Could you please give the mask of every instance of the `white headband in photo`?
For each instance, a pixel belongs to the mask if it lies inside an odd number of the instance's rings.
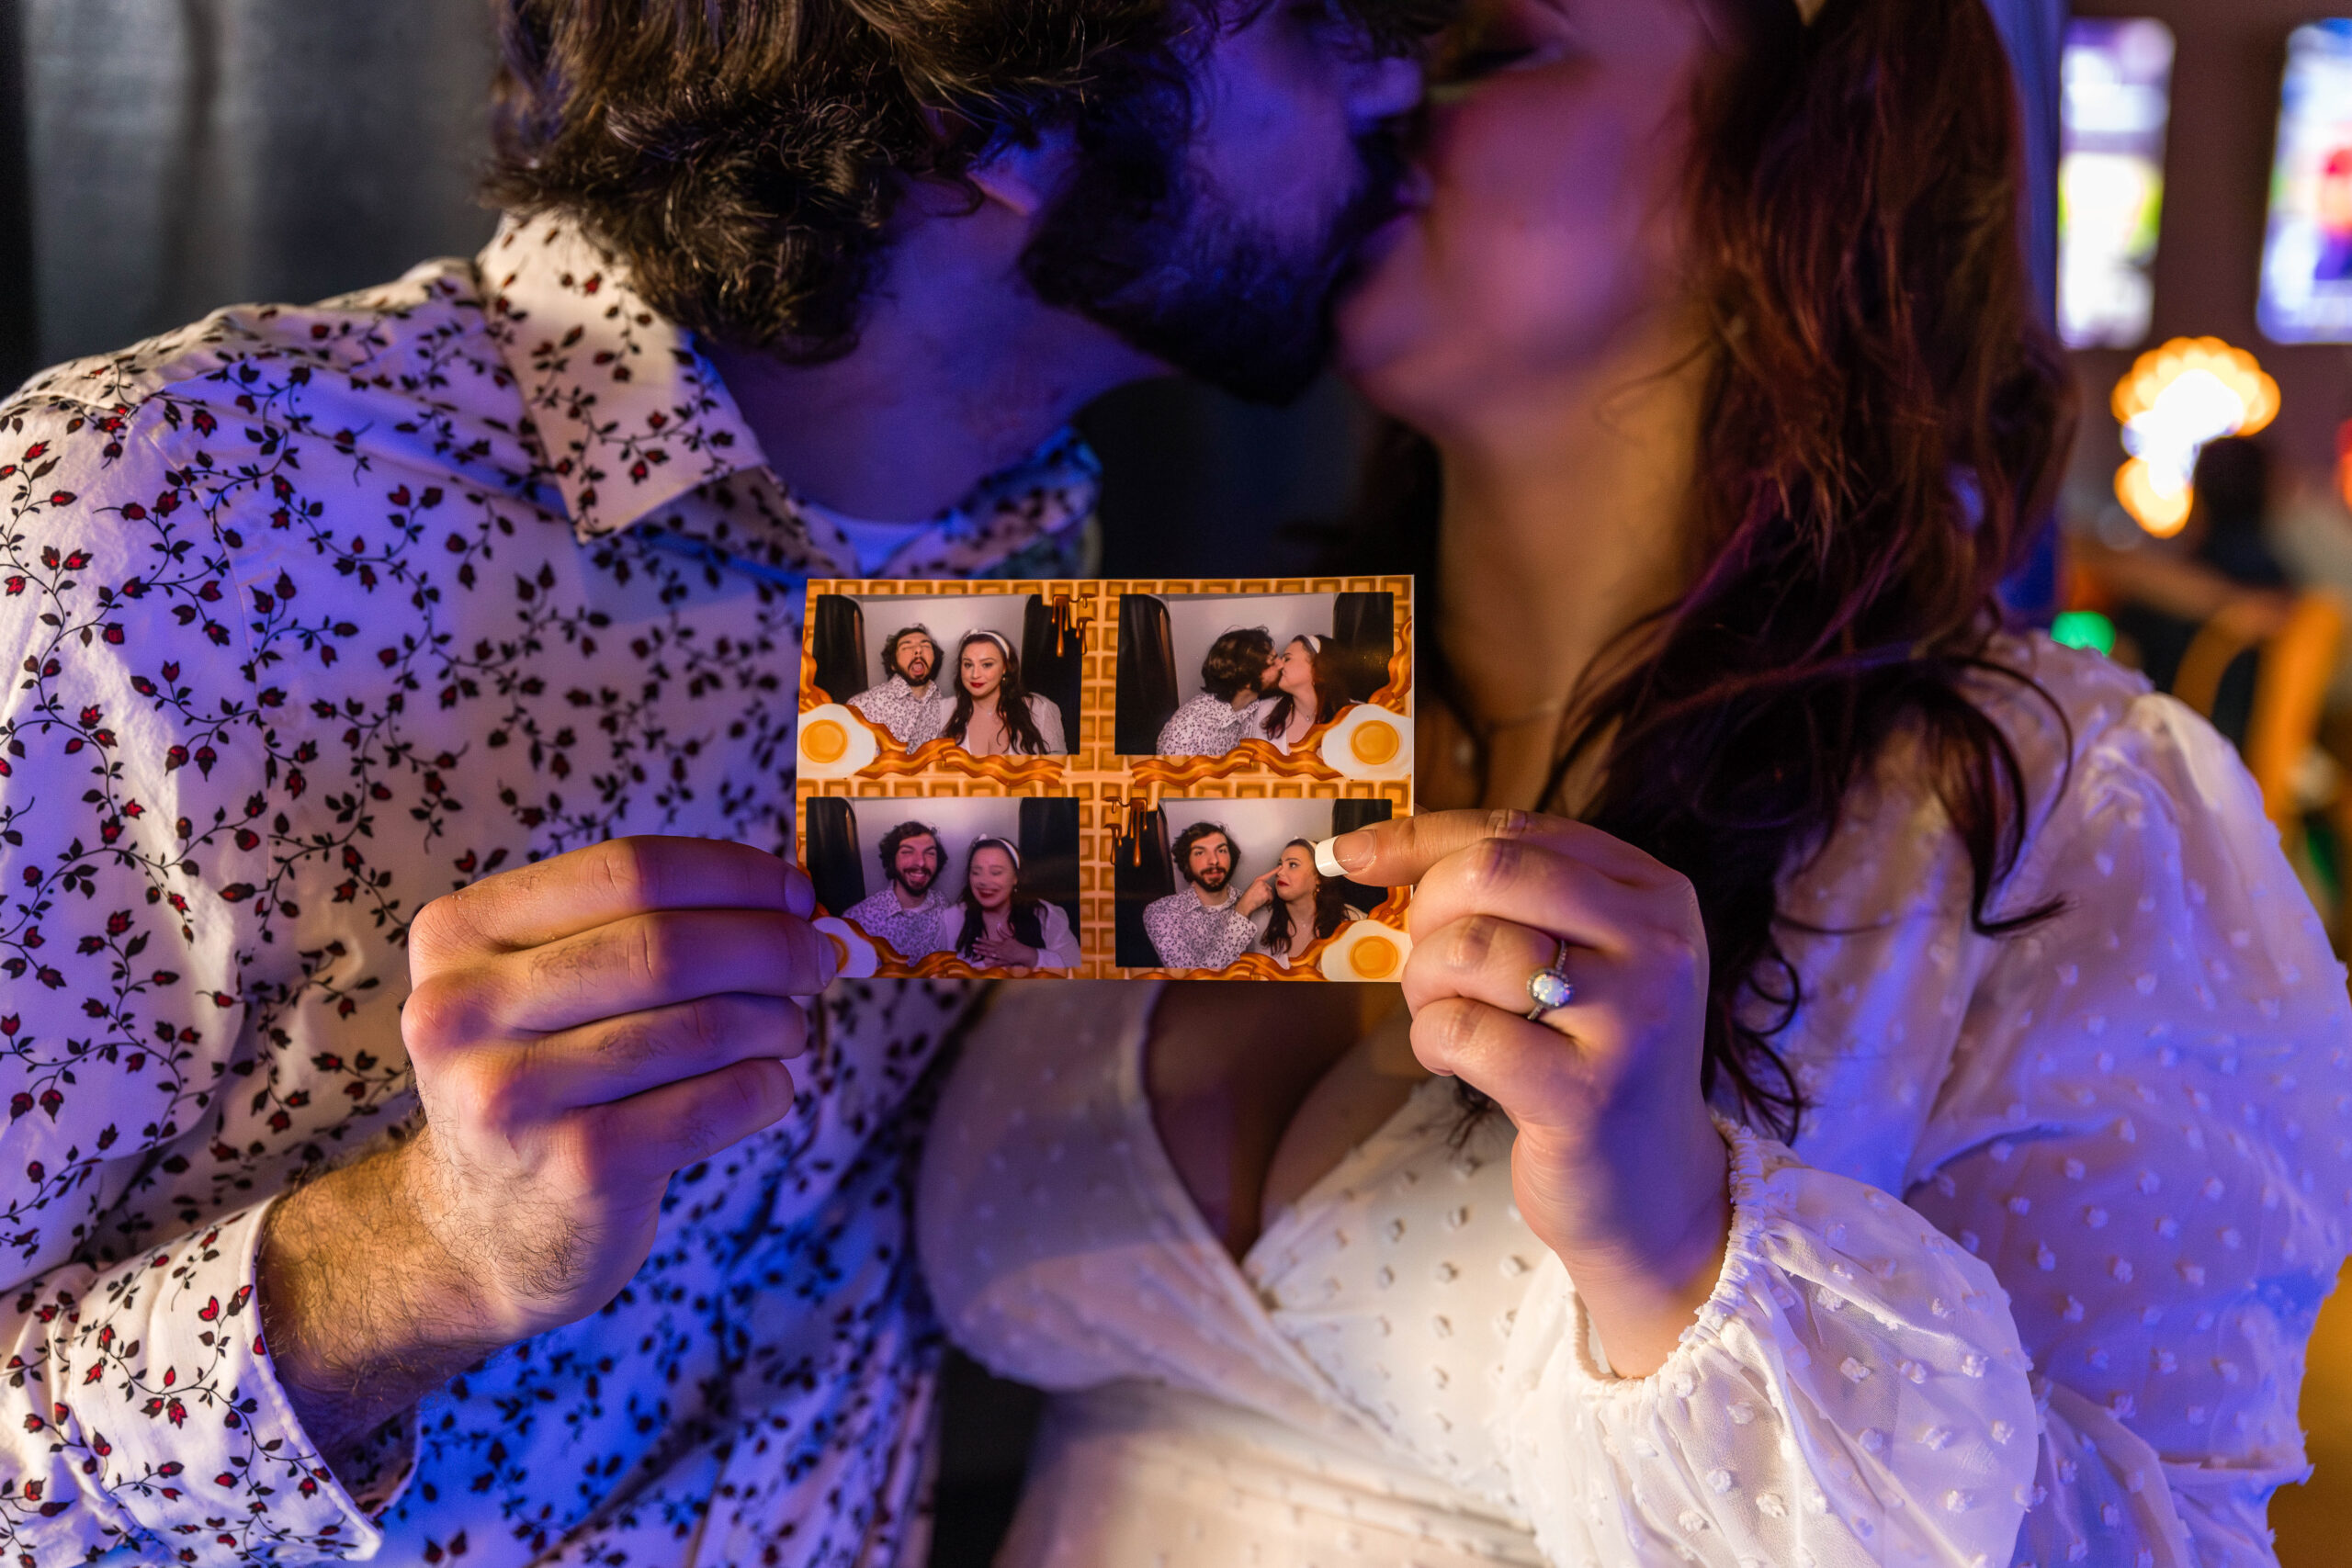
[[[1012,659],[1013,653],[1008,639],[1001,634],[992,629],[981,628],[967,634],[965,639],[966,643],[975,637],[985,637],[997,645],[1009,661]]]
[[[992,846],[1001,849],[1012,862],[1017,874],[1022,869],[1022,860],[1018,848],[1009,840],[995,836],[985,836],[975,840],[968,848],[967,853],[967,863],[968,868],[973,857],[983,848]]]

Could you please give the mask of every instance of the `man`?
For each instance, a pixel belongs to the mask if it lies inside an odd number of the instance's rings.
[[[920,1559],[920,1490],[936,1365],[906,1246],[907,1098],[966,1006],[960,987],[845,984],[804,1015],[832,970],[806,880],[786,870],[803,579],[859,569],[846,520],[891,520],[890,576],[1068,573],[1091,516],[1095,468],[1064,422],[1103,388],[1173,367],[1272,394],[1312,370],[1325,297],[1392,193],[1363,148],[1418,96],[1418,72],[1320,9],[1123,0],[909,0],[909,4],[504,0],[496,194],[521,212],[485,254],[313,309],[232,310],[170,338],[42,375],[0,410],[0,630],[14,682],[0,701],[0,1089],[7,1104],[0,1536],[16,1560],[279,1561],[880,1565]]]
[[[886,681],[852,699],[850,708],[888,730],[900,745],[912,750],[936,737],[952,709],[952,698],[945,699],[933,680],[941,663],[938,644],[927,628],[918,624],[893,633],[882,652]]]
[[[912,962],[947,947],[940,939],[940,912],[952,901],[942,897],[938,884],[944,866],[944,855],[936,829],[910,820],[894,826],[879,841],[878,857],[886,880],[885,887],[849,908],[844,918],[872,937],[887,942],[900,958]]]
[[[1189,827],[1177,838],[1171,854],[1187,888],[1153,902],[1145,909],[1145,928],[1164,968],[1211,971],[1223,969],[1237,961],[1258,937],[1260,928],[1252,919],[1272,900],[1271,876],[1260,877],[1244,891],[1230,886],[1238,856],[1231,836],[1219,825],[1202,821]]]
[[[1265,627],[1230,629],[1217,638],[1204,660],[1201,677],[1203,691],[1179,707],[1161,728],[1157,751],[1161,756],[1223,756],[1238,749],[1247,737],[1247,712],[1261,698],[1275,657],[1275,643]]]

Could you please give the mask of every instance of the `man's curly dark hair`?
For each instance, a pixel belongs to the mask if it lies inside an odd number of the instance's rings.
[[[633,287],[671,321],[723,343],[818,364],[852,351],[894,211],[910,178],[959,179],[1002,137],[1027,142],[1049,127],[1075,127],[1081,148],[1163,147],[1188,126],[1191,63],[1216,31],[1270,0],[497,0],[503,53],[493,110],[495,153],[485,195],[514,212],[563,211],[628,268]],[[1431,23],[1445,0],[1331,0],[1384,49],[1399,49]]]
[[[1264,626],[1227,631],[1215,641],[1204,660],[1202,671],[1203,690],[1209,694],[1227,701],[1246,691],[1254,694],[1262,691],[1266,669],[1274,657],[1275,646],[1270,632]]]

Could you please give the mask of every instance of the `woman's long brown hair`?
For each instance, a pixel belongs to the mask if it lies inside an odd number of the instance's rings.
[[[1348,705],[1350,698],[1335,660],[1326,652],[1329,646],[1328,640],[1319,647],[1308,642],[1316,710],[1311,722],[1318,725],[1329,720]],[[1265,736],[1278,738],[1284,734],[1296,713],[1297,700],[1290,692],[1277,688],[1261,727]],[[1305,637],[1295,637],[1293,643],[1306,642]]]
[[[1776,907],[1781,879],[1826,841],[1857,780],[1899,735],[1912,739],[1971,866],[1975,929],[1998,935],[2046,916],[2055,905],[1995,917],[1992,899],[2022,847],[2027,786],[2012,747],[1968,692],[1986,680],[2034,684],[1991,657],[2001,581],[2020,565],[2049,507],[2073,415],[2071,383],[2033,304],[2020,237],[2021,141],[2007,56],[1981,0],[1830,0],[1814,26],[1802,26],[1791,0],[1697,0],[1736,36],[1699,91],[1687,206],[1691,258],[1719,345],[1700,444],[1693,587],[1621,645],[1643,655],[1600,660],[1575,704],[1544,802],[1595,746],[1607,747],[1598,795],[1582,815],[1690,877],[1702,907],[1713,963],[1705,1047],[1708,1092],[1730,1089],[1752,1118],[1792,1137],[1803,1104],[1796,1079],[1772,1044],[1804,1000],[1779,932],[1798,927]],[[1388,539],[1433,563],[1435,460],[1428,446],[1394,446],[1385,493],[1420,496]]]
[[[978,706],[961,674],[961,655],[975,643],[985,642],[997,649],[1003,662],[1003,673],[997,693],[997,714],[1012,755],[1039,755],[1045,752],[1045,742],[1029,707],[1029,695],[1023,679],[1019,657],[1008,644],[984,632],[971,632],[961,638],[956,651],[954,682],[955,701],[942,734],[959,746],[964,743]]]

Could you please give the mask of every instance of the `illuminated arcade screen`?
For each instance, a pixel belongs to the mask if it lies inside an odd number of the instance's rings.
[[[2133,347],[2149,333],[2152,305],[2151,267],[2156,254],[2162,209],[2164,156],[2175,45],[2170,28],[2157,20],[2135,18],[2074,21],[2067,28],[2063,63],[2060,304],[2061,333],[2068,347]]]
[[[2352,20],[2332,19],[2301,27],[2290,35],[2273,173],[2259,312],[2261,329],[2273,342],[2352,342]]]

